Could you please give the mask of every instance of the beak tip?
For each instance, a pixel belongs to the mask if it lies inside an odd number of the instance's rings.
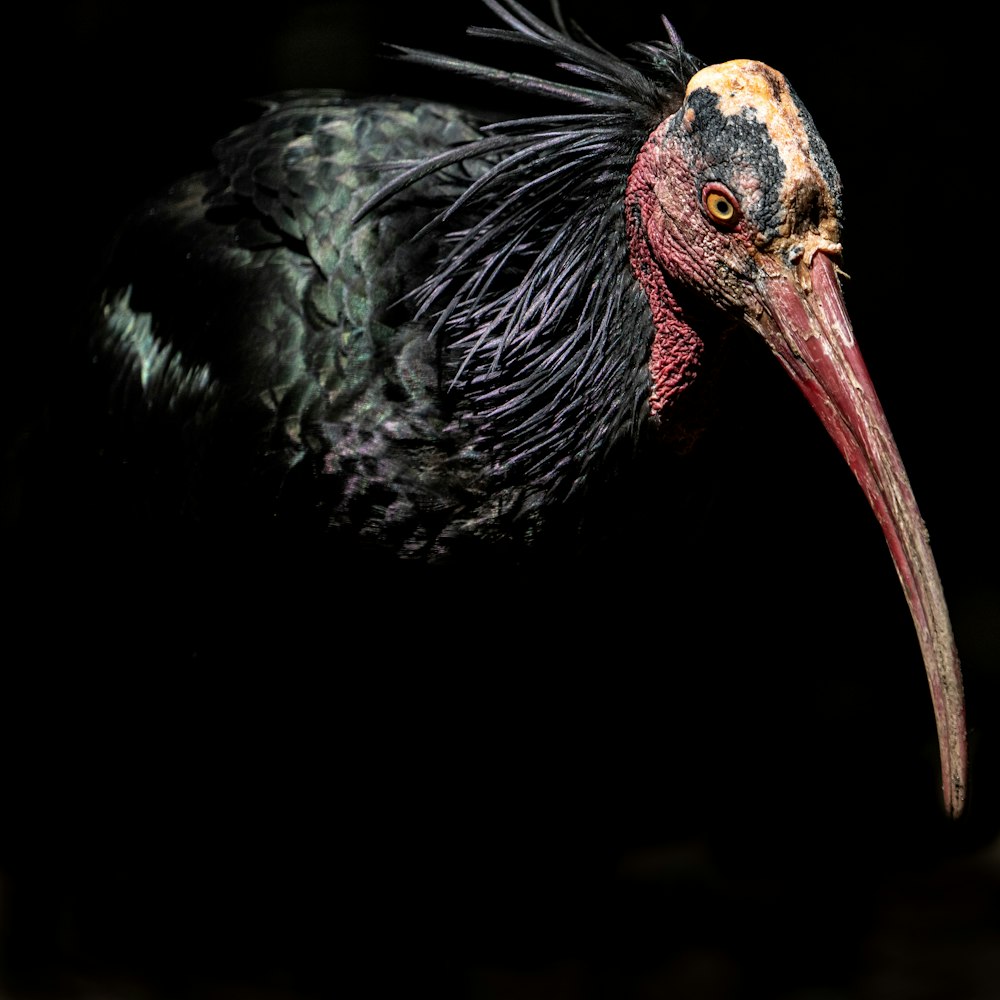
[[[954,819],[958,819],[963,813],[966,801],[967,783],[964,735],[963,730],[963,738],[955,761],[947,774],[944,786],[945,807],[948,814]]]

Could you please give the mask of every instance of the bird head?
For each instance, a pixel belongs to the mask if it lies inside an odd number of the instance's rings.
[[[924,527],[893,437],[854,337],[835,263],[840,254],[841,200],[839,175],[810,117],[782,75],[759,62],[740,60],[703,68],[691,77],[679,109],[656,126],[636,159],[626,190],[626,216],[632,269],[649,300],[654,322],[654,341],[649,361],[654,418],[667,422],[673,399],[687,387],[701,347],[689,306],[696,294],[762,337],[808,399],[860,483],[882,527],[912,613],[925,664],[937,721],[946,807],[956,815],[963,808],[966,762],[964,710],[961,676],[942,590]]]
[[[788,266],[803,265],[806,273],[816,251],[839,255],[841,200],[839,175],[810,118],[780,74],[759,62],[739,60],[699,70],[690,80],[682,106],[653,132],[635,165],[630,186],[634,199],[636,188],[647,184],[650,194],[640,202],[649,211],[645,223],[655,254],[665,267],[677,261],[671,277],[713,289],[720,302],[745,311],[747,278],[779,276]]]

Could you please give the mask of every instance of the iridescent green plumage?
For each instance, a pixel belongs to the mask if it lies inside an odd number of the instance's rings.
[[[436,557],[472,541],[520,542],[543,531],[547,511],[585,494],[588,480],[603,478],[615,450],[635,448],[647,417],[650,323],[646,302],[628,264],[622,204],[629,166],[650,129],[676,101],[691,57],[666,42],[636,47],[634,65],[548,26],[514,3],[490,5],[511,29],[485,33],[538,47],[549,57],[573,60],[565,83],[506,73],[408,50],[402,56],[494,80],[545,97],[546,114],[498,122],[446,105],[398,100],[356,100],[334,93],[293,96],[267,104],[261,116],[217,145],[215,171],[179,185],[139,213],[117,250],[96,345],[127,400],[162,434],[162,448],[139,448],[174,483],[179,469],[196,516],[229,518],[238,507],[268,518],[294,507],[293,516],[378,542],[401,554]],[[200,427],[196,444],[183,430],[193,422]]]

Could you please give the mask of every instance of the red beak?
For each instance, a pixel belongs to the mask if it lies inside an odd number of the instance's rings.
[[[777,276],[761,279],[760,290],[766,311],[754,323],[803,392],[855,474],[882,527],[914,621],[932,697],[938,735],[945,809],[954,817],[962,813],[965,797],[967,762],[964,698],[961,673],[941,584],[924,526],[897,448],[856,342],[832,261],[826,253],[820,251]]]

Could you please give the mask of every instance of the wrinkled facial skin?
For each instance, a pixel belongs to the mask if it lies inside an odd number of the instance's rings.
[[[690,82],[684,104],[653,133],[636,167],[645,171],[657,201],[646,229],[653,253],[669,275],[703,290],[708,287],[723,308],[746,309],[750,290],[746,286],[802,262],[807,269],[817,250],[835,256],[840,254],[841,182],[834,164],[809,115],[780,75],[763,64],[743,60],[703,69]],[[735,215],[727,226],[711,218],[703,196],[707,186],[718,185],[735,199]]]

